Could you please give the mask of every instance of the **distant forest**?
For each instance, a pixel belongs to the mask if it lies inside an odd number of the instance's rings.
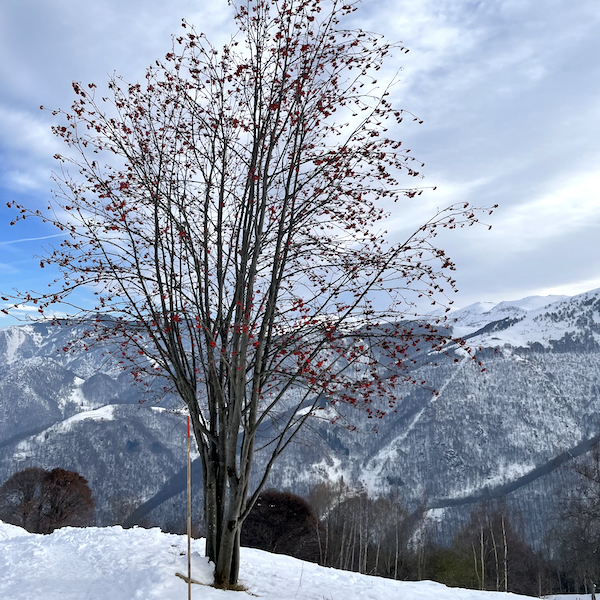
[[[552,532],[543,540],[538,540],[536,552],[524,541],[516,525],[523,519],[514,514],[503,499],[481,503],[474,508],[467,523],[456,534],[449,546],[431,541],[427,525],[428,515],[419,510],[411,512],[405,508],[398,494],[373,499],[363,490],[351,487],[342,480],[319,484],[313,487],[307,498],[272,489],[263,491],[242,532],[242,545],[288,555],[336,568],[401,580],[431,580],[455,587],[494,591],[504,591],[534,596],[564,593],[591,593],[600,579],[600,463],[600,451],[596,446],[593,451],[582,457],[569,467],[577,474],[578,484],[562,491],[559,511],[548,528]],[[180,523],[171,522],[165,529],[173,533],[185,533],[183,515]],[[196,523],[193,530],[198,538],[203,535],[203,523]],[[155,525],[148,516],[140,524],[147,527]]]

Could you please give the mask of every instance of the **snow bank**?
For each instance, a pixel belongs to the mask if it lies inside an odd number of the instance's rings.
[[[16,526],[0,521],[0,543],[1,543],[8,539],[23,536],[29,536],[33,535],[28,532],[20,527]]]
[[[19,528],[0,522],[0,599],[29,600],[36,597],[48,600],[184,600],[187,596],[187,584],[174,574],[187,572],[186,537],[162,533],[159,529],[85,528],[63,528],[50,535],[30,534]],[[462,600],[516,600],[524,596],[450,588],[434,582],[400,582],[327,568],[289,557],[243,548],[240,579],[250,593],[266,600]],[[192,577],[204,584],[211,583],[212,566],[203,558],[204,540],[193,540]],[[217,590],[205,585],[194,585],[192,597],[199,600],[242,600],[247,594]]]

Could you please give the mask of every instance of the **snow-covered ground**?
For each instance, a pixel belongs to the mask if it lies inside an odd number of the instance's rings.
[[[546,600],[591,600],[591,593],[589,594],[563,594],[547,597]]]
[[[166,534],[157,529],[87,528],[63,528],[50,535],[30,534],[23,529],[0,522],[0,597],[4,600],[134,600],[186,600],[188,585],[174,574],[187,572],[187,559],[184,553],[187,546],[186,536]],[[226,592],[203,585],[193,585],[192,598],[200,600],[239,600],[249,595],[269,600],[515,600],[525,596],[450,588],[434,582],[400,582],[322,567],[285,556],[244,548],[242,552],[240,581],[247,587],[247,592]],[[203,540],[193,540],[192,577],[202,583],[210,584],[212,569],[203,556]]]

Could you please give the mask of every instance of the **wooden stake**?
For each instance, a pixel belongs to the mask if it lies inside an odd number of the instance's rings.
[[[190,447],[190,420],[188,415],[187,420],[187,538],[188,546],[187,550],[188,558],[188,600],[191,600],[191,582],[192,584],[191,575],[191,470]]]

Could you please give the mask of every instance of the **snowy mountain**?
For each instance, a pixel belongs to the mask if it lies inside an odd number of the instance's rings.
[[[487,499],[504,497],[522,517],[522,530],[530,542],[545,536],[545,525],[554,510],[555,494],[569,476],[568,470],[556,468],[589,449],[600,433],[600,289],[573,297],[533,297],[498,304],[478,303],[450,313],[450,326],[476,350],[481,367],[456,346],[435,358],[437,366],[421,364],[413,374],[439,392],[439,396],[424,388],[407,388],[397,412],[378,422],[378,434],[363,414],[349,415],[360,431],[354,434],[321,420],[281,457],[268,484],[305,494],[316,483],[341,476],[377,495],[396,489],[410,508],[425,502],[438,536],[446,540],[475,506]],[[62,352],[73,332],[42,323],[0,329],[0,461],[0,482],[25,466],[59,467],[76,470],[88,479],[96,500],[98,524],[109,524],[132,516],[162,524],[178,521],[176,505],[182,500],[185,441],[182,420],[166,402],[159,407],[137,402],[144,397],[117,365],[108,361],[105,348],[93,348],[88,352]]]
[[[455,335],[465,335],[476,331],[490,323],[507,318],[522,318],[530,311],[548,306],[554,303],[570,299],[566,296],[533,296],[515,301],[504,301],[497,304],[489,302],[479,302],[451,312],[449,317],[455,321]]]
[[[187,539],[183,536],[166,534],[157,529],[87,528],[63,528],[49,535],[30,534],[24,530],[0,521],[0,543],[4,551],[0,554],[0,597],[12,600],[29,600],[42,597],[46,600],[84,599],[89,600],[178,600],[187,596],[187,583],[175,574],[187,574]],[[240,582],[246,586],[248,594],[268,600],[389,600],[393,598],[408,600],[515,600],[528,597],[513,594],[468,590],[447,587],[430,581],[414,582],[396,581],[328,568],[282,555],[277,555],[242,547],[241,557]],[[192,598],[207,600],[233,600],[240,597],[240,592],[219,590],[209,587],[212,582],[212,567],[204,557],[204,540],[192,540],[192,578],[200,583],[192,586]]]
[[[469,335],[471,344],[487,347],[501,348],[507,345],[520,348],[530,348],[540,344],[546,349],[560,349],[564,344],[586,348],[588,343],[594,348],[600,339],[599,289],[581,294],[572,298],[558,297],[547,297],[554,300],[548,304],[543,297],[532,297],[516,302],[503,302],[478,315],[469,307],[450,314],[456,319],[455,333],[463,337]],[[479,308],[480,304],[471,306]]]

